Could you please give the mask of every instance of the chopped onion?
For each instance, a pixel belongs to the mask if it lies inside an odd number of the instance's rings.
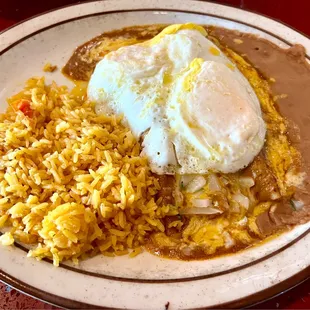
[[[180,179],[181,187],[183,187],[183,188],[187,186],[195,177],[196,176],[192,174],[189,174],[185,175],[181,175]]]
[[[304,205],[304,202],[303,201],[299,201],[297,200],[291,199],[291,201],[294,205],[296,209],[296,210],[300,210]]]
[[[255,182],[253,178],[251,177],[247,177],[243,176],[245,177],[241,177],[240,176],[239,181],[242,186],[250,188],[254,186],[255,184]]]
[[[236,194],[231,197],[240,205],[246,209],[250,208],[249,207],[249,198],[240,193]]]
[[[192,208],[188,208],[181,210],[180,209],[180,214],[193,214],[198,215],[196,214],[205,215],[211,215],[223,213],[224,212],[220,210],[213,207],[190,207]]]
[[[277,192],[272,192],[270,196],[270,197],[272,200],[276,200],[280,198],[282,196]]]
[[[230,248],[235,245],[235,241],[228,232],[224,231],[226,232],[223,232],[223,235],[225,243],[225,248]]]
[[[206,181],[204,177],[202,176],[196,176],[194,179],[189,182],[185,189],[186,189],[186,192],[191,193],[193,193],[201,189],[206,185]]]
[[[193,206],[198,208],[202,208],[211,207],[212,205],[212,201],[210,199],[206,198],[207,199],[194,199],[191,201]]]
[[[248,221],[247,217],[245,217],[243,218],[235,224],[237,224],[237,225],[241,226],[245,226],[246,225]]]
[[[209,180],[208,187],[209,185],[209,190],[212,191],[220,191],[221,189],[221,188],[218,178],[215,174],[211,174],[209,177],[208,182]]]

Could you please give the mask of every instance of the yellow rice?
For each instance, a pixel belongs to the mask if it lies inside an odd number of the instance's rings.
[[[9,245],[16,241],[35,245],[28,255],[38,259],[51,258],[56,266],[63,260],[70,259],[76,262],[78,258],[100,252],[107,256],[122,255],[129,253],[131,257],[139,254],[143,245],[151,232],[163,232],[165,228],[161,220],[164,216],[177,214],[177,210],[166,206],[160,207],[154,197],[160,188],[157,180],[151,173],[146,158],[140,157],[140,146],[133,136],[130,130],[122,125],[119,118],[96,115],[92,104],[81,97],[69,93],[67,87],[59,87],[54,83],[48,87],[43,80],[34,78],[28,81],[24,90],[7,100],[11,107],[0,118],[0,228],[10,227],[10,231],[0,237],[0,242],[5,245]],[[31,101],[31,107],[35,112],[34,117],[28,117],[13,108],[22,98]]]

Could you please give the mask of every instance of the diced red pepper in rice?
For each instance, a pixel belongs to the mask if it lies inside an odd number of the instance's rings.
[[[31,108],[30,101],[26,100],[21,100],[17,105],[17,109],[23,112],[25,116],[30,117],[30,119],[33,115],[33,110]]]

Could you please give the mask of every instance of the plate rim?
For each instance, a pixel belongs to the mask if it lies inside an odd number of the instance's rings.
[[[292,276],[278,283],[263,290],[245,297],[228,302],[216,305],[214,308],[230,307],[247,307],[270,299],[297,286],[310,278],[310,265]],[[100,307],[55,295],[41,290],[11,276],[0,269],[0,280],[7,284],[24,293],[35,298],[60,307],[86,308],[99,309],[121,309],[101,306]],[[105,11],[92,14],[84,15],[64,20],[60,22],[52,23],[49,26],[43,27],[29,34],[10,44],[0,51],[0,55],[2,55],[8,50],[28,38],[46,30],[62,24],[68,23],[72,21],[102,14],[110,14],[123,11],[157,11],[161,9],[155,8],[143,9]],[[0,37],[5,33],[22,24],[44,15],[67,8],[97,2],[99,0],[91,0],[75,4],[70,4],[46,11],[21,21],[7,28],[0,32]],[[274,21],[285,26],[298,33],[310,40],[309,36],[289,25],[279,20],[254,11],[235,7],[231,5],[222,4],[215,2],[200,0],[190,0],[193,2],[205,2],[231,8],[261,16]],[[290,45],[293,45],[284,39],[274,34],[256,26],[234,19],[230,19],[225,17],[225,19],[244,24],[260,30],[273,36]],[[221,17],[217,15],[201,12],[183,10],[183,12],[219,17]],[[162,9],[164,11],[170,11],[178,12],[178,9]],[[310,55],[306,55],[308,59],[310,59]],[[248,299],[252,299],[249,304]],[[303,234],[305,236],[309,231]],[[203,309],[201,308],[193,308],[196,309]],[[271,291],[273,292],[267,295]]]
[[[300,30],[281,20],[277,18],[272,17],[266,14],[261,13],[254,10],[237,7],[232,5],[228,4],[219,3],[218,1],[200,0],[191,0],[189,1],[196,2],[201,2],[214,4],[225,7],[233,8],[238,10],[247,12],[261,16],[274,21],[287,27],[302,35],[310,40],[310,35],[307,34]],[[4,33],[26,22],[41,16],[47,14],[63,9],[74,6],[78,6],[81,5],[101,1],[99,0],[87,0],[82,2],[71,4],[69,4],[50,9],[34,15],[24,19],[0,31],[0,36]],[[103,1],[105,0],[100,0]]]
[[[309,279],[310,279],[310,266],[307,267],[291,277],[281,282],[256,293],[237,299],[233,301],[219,304],[212,306],[212,309],[243,308],[247,308],[272,299],[300,285]],[[121,308],[114,308],[110,307],[93,305],[81,302],[46,292],[30,285],[0,270],[0,280],[4,283],[21,292],[26,295],[55,306],[68,309],[92,309],[115,310],[124,310]],[[192,308],[189,310],[200,310],[208,308]],[[251,302],[247,301],[251,298]],[[134,310],[132,309],[126,308],[129,310]]]
[[[129,277],[114,276],[106,274],[97,274],[93,271],[90,271],[76,268],[73,266],[64,264],[60,262],[59,268],[63,268],[70,271],[79,273],[87,276],[105,279],[106,280],[134,283],[145,284],[149,283],[152,284],[162,284],[177,283],[190,282],[202,280],[206,280],[212,278],[221,276],[240,271],[243,269],[248,268],[265,261],[279,254],[292,246],[297,243],[309,234],[310,234],[310,228],[309,228],[294,239],[289,242],[281,247],[261,257],[249,262],[242,265],[225,270],[216,272],[211,274],[206,274],[198,275],[190,277],[179,278],[159,279],[147,279],[141,278],[141,279]],[[22,251],[27,255],[29,250],[21,244],[15,241],[14,246]],[[250,248],[241,250],[237,253],[246,253],[246,251],[262,245],[258,243]],[[47,258],[43,258],[42,260],[52,265],[54,263]],[[238,254],[236,253],[222,255],[227,257]],[[287,231],[282,233],[284,234],[289,233],[291,230]],[[0,282],[1,280],[1,271],[0,269]],[[208,260],[216,259],[217,258],[212,258]],[[4,233],[0,232],[0,236]]]

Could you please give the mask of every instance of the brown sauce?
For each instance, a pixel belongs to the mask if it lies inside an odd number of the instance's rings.
[[[302,189],[297,189],[294,197],[297,201],[300,197],[304,202],[304,207],[298,210],[291,209],[288,201],[280,201],[273,208],[260,215],[259,221],[267,223],[265,235],[273,234],[276,228],[280,230],[288,225],[293,225],[306,222],[310,220],[310,105],[310,67],[306,60],[304,48],[300,45],[295,45],[288,49],[283,49],[268,41],[253,35],[218,27],[206,27],[209,35],[216,38],[220,43],[244,57],[270,84],[271,95],[276,99],[277,107],[280,112],[288,121],[288,133],[291,143],[301,152],[303,160],[301,171],[305,171],[307,176]],[[130,27],[105,33],[89,41],[77,48],[63,69],[63,73],[74,80],[88,81],[98,61],[111,50],[100,48],[98,53],[92,53],[107,38],[120,39],[126,41],[124,45],[128,45],[150,39],[161,31],[166,25],[155,25],[151,26],[138,26]],[[184,251],[179,251],[170,247],[157,247],[150,241],[146,246],[148,250],[156,254],[184,260],[197,259],[206,259],[206,254],[203,249],[197,247],[188,252]],[[271,173],[266,165],[256,168],[257,161],[246,170],[260,170],[264,176],[268,175],[270,182],[264,183],[267,179],[263,177],[260,186],[256,190],[258,196],[262,196],[263,201],[276,186]],[[173,203],[171,176],[169,180],[160,179],[161,183],[167,183],[162,189],[163,199],[168,203]],[[248,246],[244,244],[237,244],[229,249],[220,249],[214,254],[208,254],[207,258],[236,252]],[[175,229],[167,230],[167,235],[171,235],[181,233]],[[176,218],[166,218],[164,222],[168,224]],[[256,236],[250,236],[256,238],[257,242],[263,239]]]
[[[217,257],[221,255],[227,255],[237,253],[237,252],[246,248],[243,244],[240,244],[228,249],[222,248],[215,253],[206,255],[206,253],[203,248],[197,246],[196,248],[190,249],[189,251],[183,250],[185,249],[180,250],[176,248],[170,247],[156,247],[153,242],[149,242],[146,246],[147,250],[150,252],[160,256],[167,257],[174,259],[185,260],[185,261],[196,260],[205,260],[206,258],[211,259]]]
[[[106,39],[124,41],[128,43],[127,45],[144,41],[150,39],[159,33],[166,25],[155,25],[153,26],[148,26],[147,31],[145,30],[145,26],[138,26],[128,27],[104,33],[94,38],[80,46],[76,49],[71,57],[64,67],[62,71],[65,75],[72,79],[76,81],[88,81],[98,61],[104,57],[111,50],[105,47],[101,48],[98,53],[92,53],[92,51],[95,51]]]

